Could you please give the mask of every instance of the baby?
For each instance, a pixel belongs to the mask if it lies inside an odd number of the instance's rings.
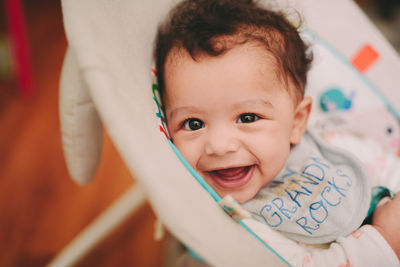
[[[306,243],[324,243],[334,241],[338,236],[347,234],[359,227],[366,214],[369,205],[370,191],[365,173],[357,160],[341,151],[326,145],[316,136],[306,131],[312,104],[311,98],[303,96],[307,75],[312,58],[297,31],[281,14],[264,9],[252,1],[197,0],[181,2],[172,12],[168,23],[160,27],[156,43],[156,63],[160,93],[164,104],[168,130],[172,141],[189,163],[222,198],[229,195],[245,206],[258,220],[278,229],[291,238]],[[400,200],[398,197],[378,209],[372,224],[391,246],[399,257],[400,253],[400,233],[395,221],[400,219]],[[344,213],[352,217],[343,223],[337,218]],[[346,227],[345,232],[339,230]]]

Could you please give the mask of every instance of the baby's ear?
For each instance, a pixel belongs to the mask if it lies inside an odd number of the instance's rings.
[[[291,144],[298,144],[307,128],[308,120],[311,111],[312,103],[312,98],[310,97],[305,97],[298,103],[296,108],[295,110],[293,126],[290,140]]]

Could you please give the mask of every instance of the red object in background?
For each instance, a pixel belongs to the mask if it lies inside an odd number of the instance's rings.
[[[31,94],[33,89],[33,78],[29,54],[27,38],[26,37],[25,23],[23,13],[22,5],[20,0],[5,0],[5,8],[7,16],[9,33],[10,34],[11,46],[10,46],[18,82],[18,85],[22,96],[27,96]]]
[[[379,57],[379,56],[378,52],[371,46],[372,45],[366,44],[358,51],[352,59],[352,64],[362,73],[366,72],[376,61]]]

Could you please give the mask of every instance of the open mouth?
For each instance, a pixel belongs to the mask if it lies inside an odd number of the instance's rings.
[[[250,181],[252,177],[255,165],[251,165],[249,166],[237,167],[217,170],[211,171],[209,173],[212,179],[221,187],[227,189],[233,189],[242,187]]]

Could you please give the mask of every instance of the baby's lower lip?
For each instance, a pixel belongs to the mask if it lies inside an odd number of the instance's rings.
[[[247,184],[251,180],[253,173],[255,164],[250,166],[238,167],[220,170],[211,171],[209,173],[211,177],[216,184],[223,188],[228,189],[236,189],[241,187]]]

